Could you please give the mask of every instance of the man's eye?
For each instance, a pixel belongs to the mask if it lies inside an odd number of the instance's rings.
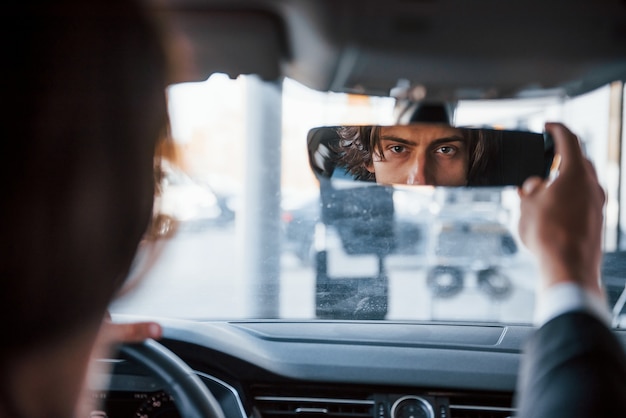
[[[455,147],[449,146],[443,146],[438,148],[437,148],[435,152],[438,153],[448,155],[454,154],[456,150]]]
[[[401,153],[405,151],[406,149],[406,147],[401,145],[393,145],[395,146],[391,146],[390,149],[393,153]]]

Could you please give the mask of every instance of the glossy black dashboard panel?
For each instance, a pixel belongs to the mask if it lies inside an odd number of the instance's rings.
[[[196,371],[218,399],[228,418],[317,418],[502,417],[514,416],[513,397],[522,346],[533,331],[531,326],[397,322],[306,321],[240,321],[206,322],[167,320],[162,322],[165,327],[164,344],[176,353]],[[126,412],[142,412],[147,418],[158,413],[170,414],[170,401],[149,378],[121,361],[116,367],[107,401],[110,409],[126,406]],[[615,332],[626,348],[626,332]],[[157,409],[147,410],[156,401]]]

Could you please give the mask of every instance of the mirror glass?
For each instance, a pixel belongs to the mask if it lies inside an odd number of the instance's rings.
[[[420,185],[460,187],[521,185],[526,178],[535,175],[544,177],[548,175],[553,157],[553,147],[551,141],[542,134],[533,132],[458,127],[433,123],[418,123],[407,125],[384,126],[374,125],[330,126],[315,128],[309,131],[308,138],[309,163],[319,180],[339,178],[389,185]]]

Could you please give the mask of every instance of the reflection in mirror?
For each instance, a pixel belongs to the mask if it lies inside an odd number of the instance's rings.
[[[527,295],[514,287],[516,271],[509,268],[528,255],[520,251],[513,227],[515,220],[511,209],[520,204],[514,187],[469,188],[463,187],[411,187],[379,185],[375,183],[353,182],[344,183],[327,181],[320,187],[321,207],[320,221],[315,228],[315,249],[316,314],[319,319],[385,319],[389,313],[389,293],[401,277],[416,286],[415,300],[428,306],[415,309],[431,309],[430,318],[434,318],[437,304],[454,304],[469,298],[476,298],[496,303],[508,301],[512,297],[525,299]],[[522,276],[534,276],[533,263],[521,262],[530,268]]]
[[[407,185],[455,186],[492,186],[521,185],[526,178],[534,175],[545,177],[549,171],[553,155],[553,149],[550,143],[544,139],[544,135],[537,133],[476,128],[459,128],[444,124],[420,123],[419,124],[388,126],[340,126],[315,128],[310,131],[308,137],[309,163],[320,180],[342,177],[349,179],[388,185],[400,184]]]
[[[546,177],[552,164],[553,148],[541,133],[453,127],[446,124],[420,123],[394,126],[341,126],[317,128],[308,132],[309,162],[320,182],[320,220],[315,231],[316,314],[318,318],[347,319],[385,319],[389,313],[389,292],[392,274],[400,259],[402,265],[414,265],[421,275],[422,288],[433,315],[438,302],[452,303],[464,294],[501,302],[512,297],[513,279],[504,266],[520,254],[504,206],[503,193],[516,190],[507,186],[519,185],[531,175]],[[412,185],[445,186],[451,187],[412,187]],[[493,186],[479,188],[470,186]]]

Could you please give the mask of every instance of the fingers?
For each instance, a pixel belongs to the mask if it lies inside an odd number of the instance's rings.
[[[107,313],[102,323],[95,343],[91,354],[93,358],[105,358],[119,345],[125,343],[138,343],[150,338],[155,339],[160,339],[162,335],[162,328],[158,323],[152,322],[118,323],[111,322],[109,314]]]
[[[586,159],[584,162],[585,166],[585,168],[587,171],[590,177],[596,181],[598,180],[597,172],[595,168],[595,167],[591,161]]]
[[[143,341],[150,338],[155,339],[161,338],[162,334],[162,330],[159,324],[152,322],[122,323],[114,323],[106,321],[103,325],[103,329],[101,331],[108,343],[112,344],[125,343],[134,343]]]
[[[129,343],[140,342],[150,338],[159,339],[163,333],[159,324],[151,322],[140,322],[136,323],[114,324],[116,340],[119,342]]]
[[[528,196],[538,191],[542,186],[544,182],[540,177],[536,176],[532,176],[527,179],[518,190],[519,196],[522,197]]]
[[[567,170],[569,166],[580,164],[585,160],[578,138],[566,127],[560,123],[549,123],[551,122],[545,124],[546,131],[551,134],[555,144],[555,151],[561,156],[560,171]]]

